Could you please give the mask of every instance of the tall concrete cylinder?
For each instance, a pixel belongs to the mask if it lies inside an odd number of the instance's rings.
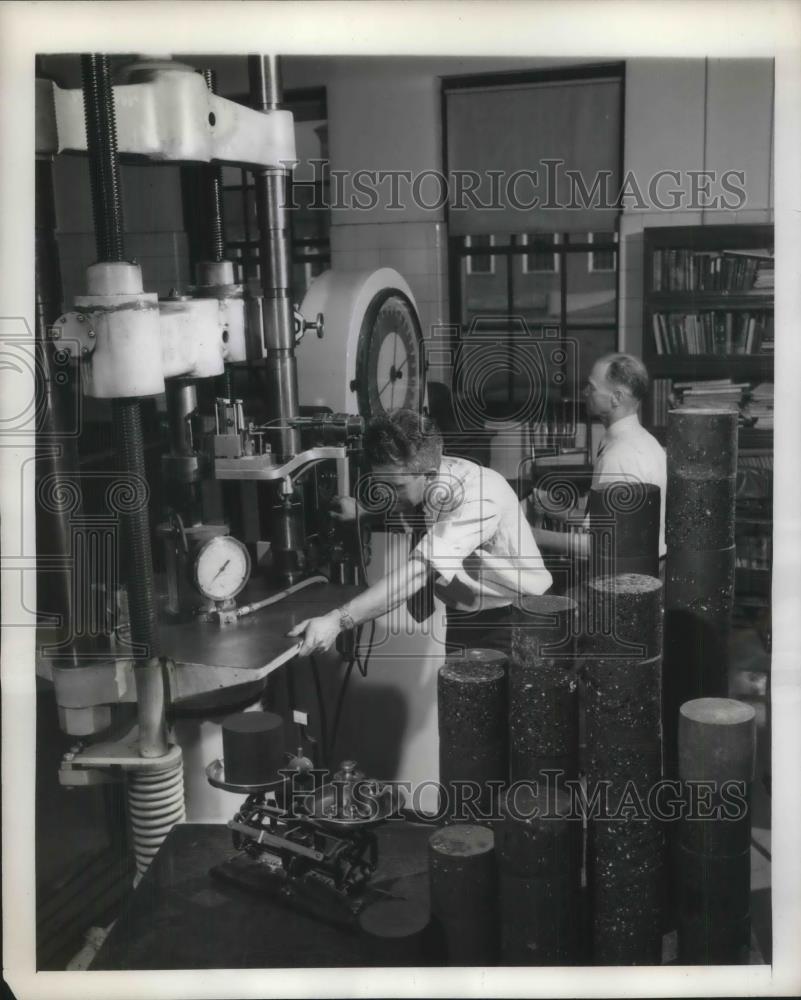
[[[545,788],[519,784],[510,788],[503,803],[502,816],[495,829],[500,903],[501,965],[560,965],[577,964],[581,957],[581,878],[582,824],[580,816],[574,815],[570,796],[560,791],[553,792]]]
[[[754,773],[756,738],[755,713],[751,706],[729,699],[702,697],[681,705],[678,730],[679,774],[682,781],[684,811],[678,825],[674,855],[674,879],[677,889],[679,961],[685,964],[739,964],[748,962],[750,941],[750,788]]]
[[[511,781],[529,780],[537,781],[545,770],[561,771],[563,779],[575,779],[578,775],[578,693],[575,672],[575,624],[577,604],[568,597],[544,595],[524,600],[522,623],[512,631],[512,653],[509,664],[509,760]]]
[[[440,811],[446,821],[473,819],[492,815],[494,799],[508,778],[507,698],[506,655],[494,650],[473,649],[460,656],[449,657],[439,672],[437,689],[439,736],[440,785]]]
[[[650,808],[650,800],[662,774],[660,691],[661,687],[661,582],[654,577],[634,574],[591,580],[587,602],[592,626],[583,638],[584,655],[582,665],[585,688],[586,769],[589,809],[588,824],[587,879],[591,916],[593,962],[600,965],[658,964],[661,960],[665,863],[664,835]]]
[[[707,409],[671,410],[668,415],[667,440],[668,475],[666,509],[665,669],[664,673],[663,714],[668,774],[675,774],[679,707],[684,701],[701,697],[724,697],[728,692],[728,649],[734,593],[735,548],[734,540],[737,455],[737,414],[732,411]]]
[[[485,827],[459,823],[439,830],[429,840],[429,871],[432,929],[443,964],[454,966],[488,966],[498,964],[498,899],[496,863],[493,832]]]

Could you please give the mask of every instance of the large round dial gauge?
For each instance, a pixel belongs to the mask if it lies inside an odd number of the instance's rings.
[[[250,556],[245,546],[235,538],[229,535],[212,537],[200,548],[195,559],[194,572],[195,585],[203,596],[215,602],[225,602],[234,598],[243,588],[249,579],[251,567]]]
[[[356,355],[356,376],[354,382],[360,416],[367,418],[401,407],[420,411],[423,394],[422,349],[422,331],[415,308],[407,296],[399,289],[387,288],[376,294],[367,309],[360,330]]]

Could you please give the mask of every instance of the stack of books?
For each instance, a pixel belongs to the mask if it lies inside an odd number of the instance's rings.
[[[745,408],[745,417],[753,421],[753,427],[765,430],[774,428],[774,387],[772,382],[763,382],[754,387],[750,394],[748,402]]]
[[[749,383],[734,383],[730,377],[722,379],[682,382],[675,383],[674,388],[678,398],[680,406],[684,408],[713,408],[735,410],[740,412],[745,392],[751,388]]]

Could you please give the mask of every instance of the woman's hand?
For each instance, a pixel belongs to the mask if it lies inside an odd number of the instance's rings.
[[[291,637],[302,637],[302,643],[297,655],[302,656],[307,656],[313,653],[328,651],[334,643],[340,631],[340,617],[337,609],[325,615],[302,621],[293,627],[287,634]]]

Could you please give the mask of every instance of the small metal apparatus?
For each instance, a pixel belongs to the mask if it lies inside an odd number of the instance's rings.
[[[281,902],[299,908],[327,922],[354,926],[361,911],[382,891],[368,885],[379,860],[375,828],[396,809],[391,787],[359,772],[354,761],[344,761],[329,782],[319,783],[320,771],[315,771],[310,760],[299,751],[278,779],[258,786],[226,783],[223,763],[215,760],[207,769],[207,778],[213,786],[236,792],[248,792],[247,798],[228,825],[237,854],[211,870],[212,875],[251,890],[262,891]]]

